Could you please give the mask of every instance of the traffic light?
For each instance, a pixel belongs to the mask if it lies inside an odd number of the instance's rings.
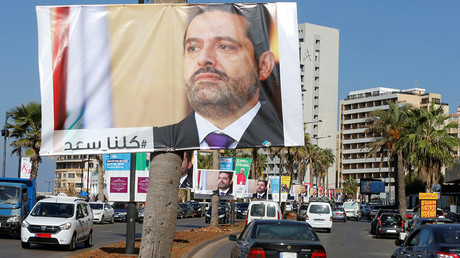
[[[8,130],[4,128],[4,129],[1,130],[1,135],[4,137],[8,137],[9,135],[9,131]]]

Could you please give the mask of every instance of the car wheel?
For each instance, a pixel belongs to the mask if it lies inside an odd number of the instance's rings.
[[[103,215],[100,221],[100,224],[103,224],[105,219]]]
[[[71,241],[69,245],[67,245],[67,250],[70,251],[75,251],[76,247],[76,237],[75,232],[72,237]]]
[[[27,249],[31,248],[30,247],[30,244],[25,242],[21,242],[22,248]]]
[[[92,246],[93,244],[93,233],[91,230],[87,240],[84,242],[84,246],[87,247],[87,248]]]
[[[112,224],[114,224],[114,216],[112,216],[112,218],[110,222]]]
[[[327,233],[331,233],[331,228],[329,228],[327,229],[326,230]]]
[[[380,238],[381,237],[379,233],[377,231],[375,235],[376,235],[376,238]]]
[[[345,223],[347,221],[345,217],[344,220]]]

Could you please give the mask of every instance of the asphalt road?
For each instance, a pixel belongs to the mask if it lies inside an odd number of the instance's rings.
[[[0,257],[12,257],[16,258],[25,257],[41,258],[64,257],[77,254],[80,252],[85,252],[89,250],[81,244],[77,244],[77,250],[73,252],[71,251],[66,251],[61,248],[55,246],[37,245],[32,245],[30,249],[23,249],[19,239],[16,239],[11,236],[0,236]],[[122,223],[108,224],[94,224],[93,248],[98,248],[126,240],[126,223]],[[207,226],[204,222],[204,217],[201,218],[191,218],[179,219],[177,220],[176,231],[182,231],[194,228],[199,228]],[[142,224],[136,222],[136,238],[140,238],[142,231]]]
[[[370,223],[366,220],[359,221],[349,220],[346,222],[334,222],[331,234],[324,231],[318,231],[317,233],[324,247],[325,247],[328,258],[349,258],[390,257],[396,247],[394,243],[395,239],[393,238],[377,239],[369,233]],[[233,243],[226,238],[224,238],[209,245],[198,252],[192,257],[210,257],[217,258],[230,257],[230,254]]]

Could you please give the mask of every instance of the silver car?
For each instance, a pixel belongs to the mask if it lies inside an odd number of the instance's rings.
[[[341,207],[336,207],[332,208],[332,218],[333,220],[337,220],[346,222],[347,217],[346,214],[345,209]]]
[[[89,202],[90,207],[93,211],[93,219],[94,223],[98,223],[101,224],[105,222],[109,222],[113,224],[114,222],[114,210],[113,208],[110,204],[101,202]]]

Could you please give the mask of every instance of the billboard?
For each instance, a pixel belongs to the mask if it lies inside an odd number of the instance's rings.
[[[361,179],[360,182],[360,193],[363,194],[378,194],[384,192],[385,192],[385,184],[383,181],[374,179],[369,180],[365,179]]]
[[[304,145],[296,3],[261,3],[257,4],[160,4],[136,5],[40,6],[36,8],[38,24],[40,81],[43,123],[41,156],[57,155],[125,153],[209,149],[225,149],[276,146],[299,146]]]

